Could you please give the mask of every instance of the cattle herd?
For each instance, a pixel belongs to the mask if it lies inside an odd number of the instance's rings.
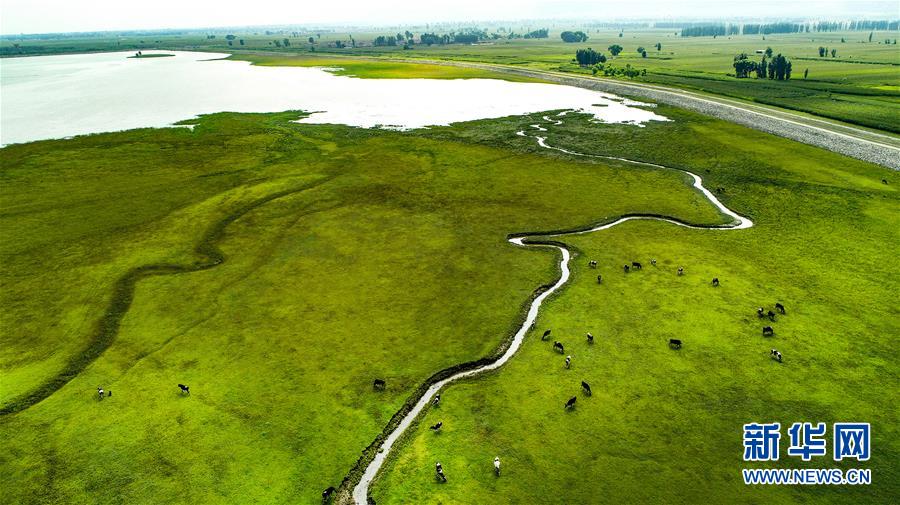
[[[775,311],[759,307],[756,312],[759,319],[767,319],[772,322],[776,322],[776,313],[786,315],[785,306],[779,302],[774,304]],[[627,273],[642,269],[642,263],[633,261],[623,265],[623,271]],[[441,463],[437,462],[435,468],[435,476],[441,482],[447,482]],[[564,410],[574,410],[577,400],[577,396],[573,396],[564,403]],[[676,350],[682,347],[682,340],[671,337],[668,341],[669,347]],[[783,361],[783,354],[773,347],[770,351],[770,356],[779,363]],[[384,389],[387,383],[382,379],[374,379],[373,388],[379,391]],[[591,387],[586,381],[581,380],[581,389],[587,397],[592,395]],[[762,330],[763,336],[769,337],[775,335],[774,328],[770,325],[765,325]],[[565,354],[565,349],[563,343],[559,341],[554,341],[553,349],[560,354]],[[330,487],[323,492],[323,503],[327,502],[335,491],[334,487]],[[430,427],[431,431],[438,432],[442,427],[444,422],[440,421]],[[436,394],[432,401],[432,407],[438,407],[440,403],[440,394]],[[542,333],[541,340],[546,341],[552,332],[551,328],[546,330]],[[572,361],[572,356],[568,355],[565,359],[565,368],[570,369]],[[499,477],[499,457],[494,459],[495,471]],[[589,345],[594,343],[594,336],[587,332],[586,337]],[[713,277],[712,286],[717,288],[720,284],[719,277]],[[596,269],[599,263],[595,260],[590,260],[589,268]],[[684,267],[679,266],[676,272],[678,276],[684,276]],[[651,259],[649,264],[655,267],[657,263],[657,259]],[[597,275],[597,282],[602,284],[602,275]],[[532,322],[530,329],[535,330],[535,323]],[[185,386],[183,392],[189,392]]]

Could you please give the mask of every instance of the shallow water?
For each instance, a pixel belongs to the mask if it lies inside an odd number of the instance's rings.
[[[603,93],[572,87],[548,84],[518,83],[489,79],[361,79],[339,76],[319,68],[253,66],[246,62],[220,60],[225,54],[186,52],[171,52],[175,57],[130,59],[129,52],[0,59],[0,145],[143,127],[161,127],[202,114],[225,111],[246,112],[275,112],[289,110],[322,111],[300,121],[306,123],[336,123],[364,127],[415,128],[558,109],[584,110],[599,121],[637,124],[665,118],[635,102]]]

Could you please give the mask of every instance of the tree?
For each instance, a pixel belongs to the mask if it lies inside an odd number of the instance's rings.
[[[576,32],[569,31],[565,31],[561,33],[561,39],[565,42],[570,43],[585,42],[588,38],[587,34],[581,31],[574,31]]]
[[[841,43],[845,43],[845,38],[842,37],[841,39]]]
[[[826,48],[822,46],[821,45],[818,49],[818,52],[820,57],[824,57],[826,53]]]
[[[232,41],[233,40],[236,38],[235,35],[231,34],[229,34],[225,36],[226,40]]]
[[[241,46],[245,45],[245,43],[244,39],[240,39],[239,42],[239,43]]]
[[[774,57],[769,65],[769,79],[780,80],[789,80],[790,78],[792,65],[789,60],[779,53],[779,54]]]
[[[761,60],[756,69],[757,78],[762,79],[766,78],[767,71],[768,65],[765,55],[763,55]]]
[[[872,43],[873,33],[875,32],[870,32],[868,39],[868,42]]]
[[[290,42],[288,38],[284,38],[282,42],[285,47],[290,47]]]
[[[831,56],[833,59],[836,55],[836,49],[832,48],[831,51]]]
[[[803,78],[806,79],[808,75],[808,69],[807,67],[804,71],[804,75]]]
[[[765,54],[766,56],[771,58],[773,53],[773,51],[771,47],[767,47],[765,51]]]
[[[586,49],[580,49],[576,51],[576,58],[575,58],[579,65],[584,66],[591,66],[600,63],[605,63],[607,60],[606,56],[601,53],[594,51],[591,47]]]
[[[735,70],[735,76],[738,78],[744,78],[749,77],[750,72],[756,71],[756,62],[750,61],[746,53],[742,53],[734,57],[733,66]]]
[[[657,51],[661,51],[661,48],[662,46],[660,42],[657,42],[655,46],[657,50]]]
[[[282,46],[282,42],[279,40],[274,40],[274,45],[275,43],[276,47],[280,47]]]
[[[637,52],[640,53],[646,52],[645,51],[644,47],[640,46],[637,48]]]
[[[623,49],[623,47],[617,44],[613,44],[608,47],[608,49],[613,56],[617,56]]]
[[[643,58],[646,58],[647,56],[647,51],[642,51],[641,54]]]

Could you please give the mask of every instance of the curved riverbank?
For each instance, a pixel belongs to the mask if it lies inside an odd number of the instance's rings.
[[[716,230],[735,230],[753,227],[752,221],[728,208],[703,186],[701,177],[691,172],[661,165],[611,156],[584,154],[548,145],[545,137],[535,135],[536,142],[542,147],[576,156],[614,160],[644,166],[674,170],[687,174],[693,179],[693,186],[724,214],[733,219],[730,224],[716,226],[692,224],[672,217],[649,214],[626,214],[611,222],[579,229],[558,232],[513,234],[508,237],[508,242],[521,247],[540,247],[557,249],[560,254],[559,269],[561,273],[558,279],[549,286],[543,286],[536,291],[522,324],[499,355],[462,365],[456,372],[451,372],[455,366],[436,374],[420,388],[413,397],[414,403],[408,402],[394,416],[384,430],[366,450],[342,483],[336,503],[352,503],[364,505],[368,502],[369,487],[383,467],[395,444],[431,402],[435,395],[444,387],[457,380],[500,368],[515,355],[535,321],[542,303],[552,294],[567,283],[570,277],[569,263],[572,254],[565,244],[553,239],[566,236],[601,231],[631,220],[658,220],[693,229]],[[544,120],[556,125],[561,124],[561,120],[544,116]],[[542,125],[530,125],[540,132],[548,131]],[[526,132],[520,130],[516,135],[529,136]]]

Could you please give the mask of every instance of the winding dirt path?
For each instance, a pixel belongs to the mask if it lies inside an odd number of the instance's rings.
[[[701,177],[688,171],[656,164],[617,157],[579,153],[547,144],[545,136],[533,135],[541,147],[577,156],[613,160],[644,166],[674,170],[688,174],[693,180],[692,186],[697,189],[724,214],[732,218],[732,223],[719,226],[693,225],[675,218],[645,214],[635,214],[625,215],[612,222],[580,230],[559,233],[510,235],[509,242],[517,246],[554,248],[561,253],[559,265],[561,274],[558,280],[533,299],[525,319],[506,350],[500,357],[493,361],[476,368],[461,371],[432,383],[412,407],[385,437],[352,489],[352,504],[366,505],[370,485],[383,466],[394,445],[425,409],[440,390],[454,381],[497,369],[510,360],[519,349],[537,316],[542,303],[552,294],[567,283],[570,277],[569,261],[572,255],[565,245],[551,240],[558,237],[590,233],[608,229],[630,220],[651,220],[662,221],[693,229],[704,229],[735,230],[753,227],[751,220],[738,214],[725,206],[703,185]],[[545,121],[558,125],[563,121],[543,116]],[[541,124],[530,126],[541,133],[548,131]],[[531,136],[523,131],[518,131],[518,136]],[[364,455],[357,464],[364,462]]]

